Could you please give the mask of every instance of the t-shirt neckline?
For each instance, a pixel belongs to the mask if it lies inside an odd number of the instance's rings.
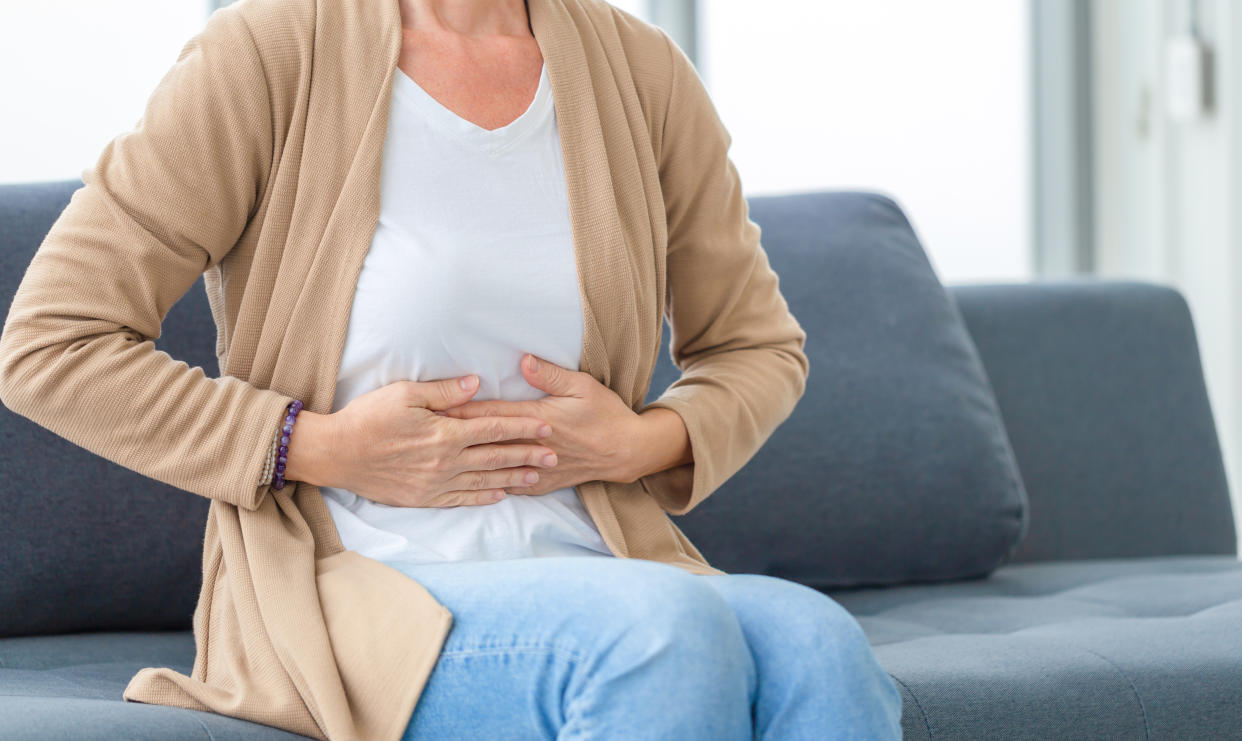
[[[469,143],[480,145],[494,153],[511,146],[536,127],[551,109],[549,102],[551,93],[545,60],[541,68],[538,86],[532,99],[522,114],[509,123],[496,129],[486,129],[460,116],[439,102],[400,68],[396,68],[396,86],[394,92],[420,112],[428,123],[443,131]]]

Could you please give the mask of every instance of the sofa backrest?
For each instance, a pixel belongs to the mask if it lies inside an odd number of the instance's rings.
[[[87,629],[187,629],[190,625],[201,582],[201,555],[209,501],[125,469],[71,443],[0,405],[0,565],[0,636],[66,633]],[[5,316],[25,271],[45,235],[83,182],[75,180],[0,186],[0,300]],[[220,375],[215,355],[215,329],[201,279],[168,313],[156,346],[192,366],[201,366],[209,377]]]
[[[1185,554],[1236,554],[1235,524],[1217,432],[1208,398],[1192,316],[1184,296],[1172,287],[1137,281],[1073,278],[1024,284],[962,285],[950,287],[990,376],[1028,492],[1031,515],[1030,531],[1011,558],[1014,562]]]
[[[1017,552],[1016,560],[1189,552],[1233,553],[1234,533],[1221,461],[1187,309],[1176,292],[1144,286],[1036,286],[952,287],[993,383],[1031,498],[1030,533]],[[201,578],[201,556],[207,501],[107,462],[0,406],[0,583],[0,636],[56,633],[90,629],[187,629],[190,625]],[[0,185],[0,304],[5,312],[33,254],[81,181]],[[157,347],[216,376],[215,329],[201,279],[168,314]],[[810,251],[785,249],[778,230],[764,229],[771,263],[789,287],[817,279],[816,264],[800,262]],[[800,462],[769,446],[744,469],[749,481],[760,481],[774,468],[811,483],[825,472],[799,469]],[[693,542],[707,544],[725,511],[710,501],[677,521]],[[750,198],[756,222],[792,218],[788,201],[774,196]],[[848,209],[861,202],[857,195],[824,193],[805,201],[812,208]],[[665,330],[652,396],[674,377]],[[793,527],[816,527],[791,510],[782,514]],[[729,563],[731,571],[763,570],[757,561]],[[754,512],[771,515],[769,501],[752,496]],[[882,522],[886,513],[874,510],[868,516]],[[726,555],[704,551],[713,560]]]
[[[780,290],[807,335],[804,349],[810,364],[806,388],[795,408],[758,451],[702,504],[674,521],[710,562],[727,572],[769,574],[821,589],[959,580],[986,575],[1003,563],[1022,538],[1028,513],[1018,466],[984,368],[956,306],[943,287],[915,231],[897,203],[880,193],[814,191],[748,198],[749,216],[760,228],[760,242],[779,278]],[[680,376],[669,354],[670,332],[666,332],[647,398],[655,399]],[[750,424],[747,415],[739,415],[736,425]]]
[[[1026,492],[1029,525],[1008,562],[1189,554],[1237,554],[1232,505],[1189,306],[1176,289],[1144,282],[1082,278],[1019,283],[950,285],[946,290],[959,311],[990,382]],[[821,193],[749,198],[751,217],[763,227],[762,239],[796,315],[814,322],[812,342],[819,344],[807,392],[793,416],[758,454],[701,507],[675,520],[711,561],[731,571],[782,572],[773,556],[800,534],[774,526],[775,521],[807,528],[805,498],[787,496],[784,485],[771,492],[770,482],[803,482],[816,493],[837,473],[821,463],[807,464],[819,451],[799,441],[839,424],[823,366],[839,372],[833,353],[863,356],[870,350],[855,336],[833,338],[832,331],[850,334],[833,311],[858,312],[854,304],[834,307],[818,294],[841,288],[837,277],[825,273],[854,270],[841,255],[846,245],[876,241],[885,216],[850,203],[867,194]],[[875,501],[841,503],[842,515],[875,533],[882,532],[867,517],[893,523],[906,514],[883,502],[884,487],[871,487]],[[857,572],[879,548],[861,541],[844,550],[828,539],[818,547]],[[666,334],[652,393],[677,376],[668,356]],[[850,530],[827,526],[835,540],[848,540]],[[943,528],[947,521],[930,513],[927,528]],[[880,252],[887,246],[880,240],[863,250]],[[843,573],[819,578],[846,581]],[[924,466],[926,461],[904,460],[905,465]],[[770,512],[774,502],[786,512]]]

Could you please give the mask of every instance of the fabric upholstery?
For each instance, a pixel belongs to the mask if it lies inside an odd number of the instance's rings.
[[[1242,616],[1242,564],[1230,556],[1176,556],[1005,565],[985,578],[954,583],[827,591],[857,617],[885,668],[903,690],[903,738],[911,739],[1229,738],[1242,729],[1242,636],[1236,628]],[[188,670],[193,659],[193,636],[188,632],[102,633],[0,639],[0,738],[151,739],[295,739],[300,737],[268,727],[196,711],[120,702],[121,692],[133,668],[156,663]]]
[[[1224,739],[1242,735],[1242,566],[1235,556],[1185,556],[1008,564],[986,578],[955,583],[828,592],[858,618],[884,667],[902,685],[904,739]]]
[[[83,741],[173,741],[205,739],[215,741],[286,741],[306,738],[279,729],[208,712],[122,701],[122,692],[132,673],[147,665],[167,665],[189,672],[194,660],[194,641],[190,631],[162,632],[102,632],[0,639],[0,738],[45,741],[68,738]]]
[[[1012,561],[1190,554],[1235,554],[1235,528],[1223,460],[1207,392],[1191,314],[1185,298],[1173,287],[1142,282],[1065,279],[1013,285],[964,285],[951,288],[991,377],[1030,500],[1030,529]]]
[[[707,505],[676,519],[679,527],[719,569],[777,575],[821,588],[949,580],[985,574],[998,566],[1021,539],[1027,523],[1025,492],[989,380],[955,305],[942,286],[909,222],[895,202],[879,194],[821,192],[751,198],[750,206],[791,310],[809,332],[805,349],[812,362],[806,390],[794,412],[744,468],[726,482]],[[675,373],[664,349],[652,388],[662,388]]]

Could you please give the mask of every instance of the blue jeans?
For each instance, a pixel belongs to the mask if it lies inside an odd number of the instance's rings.
[[[470,739],[597,739],[713,741],[832,739],[900,739],[901,698],[897,685],[880,665],[856,619],[827,595],[792,581],[759,574],[696,575],[672,565],[642,559],[566,556],[421,564],[385,562],[419,582],[454,614],[454,622],[403,737],[403,741]]]

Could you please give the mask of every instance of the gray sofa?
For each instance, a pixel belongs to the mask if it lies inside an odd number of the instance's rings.
[[[1242,738],[1242,580],[1230,500],[1190,315],[1184,299],[1170,287],[1127,281],[1072,280],[938,287],[906,219],[894,202],[877,194],[824,192],[750,198],[751,212],[791,308],[807,330],[812,369],[805,397],[767,445],[701,507],[675,520],[712,563],[729,572],[770,573],[821,589],[856,614],[883,664],[902,688],[904,736],[910,739],[1091,738]],[[0,739],[272,739],[301,737],[225,716],[121,701],[125,683],[142,666],[171,666],[188,673],[193,661],[191,618],[198,589],[206,500],[128,471],[68,443],[7,409],[0,413]],[[0,186],[0,290],[6,308],[33,254],[80,181]],[[200,285],[169,312],[156,346],[215,375],[215,329]],[[666,332],[649,399],[675,379]],[[967,382],[932,388],[945,364],[936,358],[952,358]],[[921,292],[884,281],[901,270],[921,271]]]

